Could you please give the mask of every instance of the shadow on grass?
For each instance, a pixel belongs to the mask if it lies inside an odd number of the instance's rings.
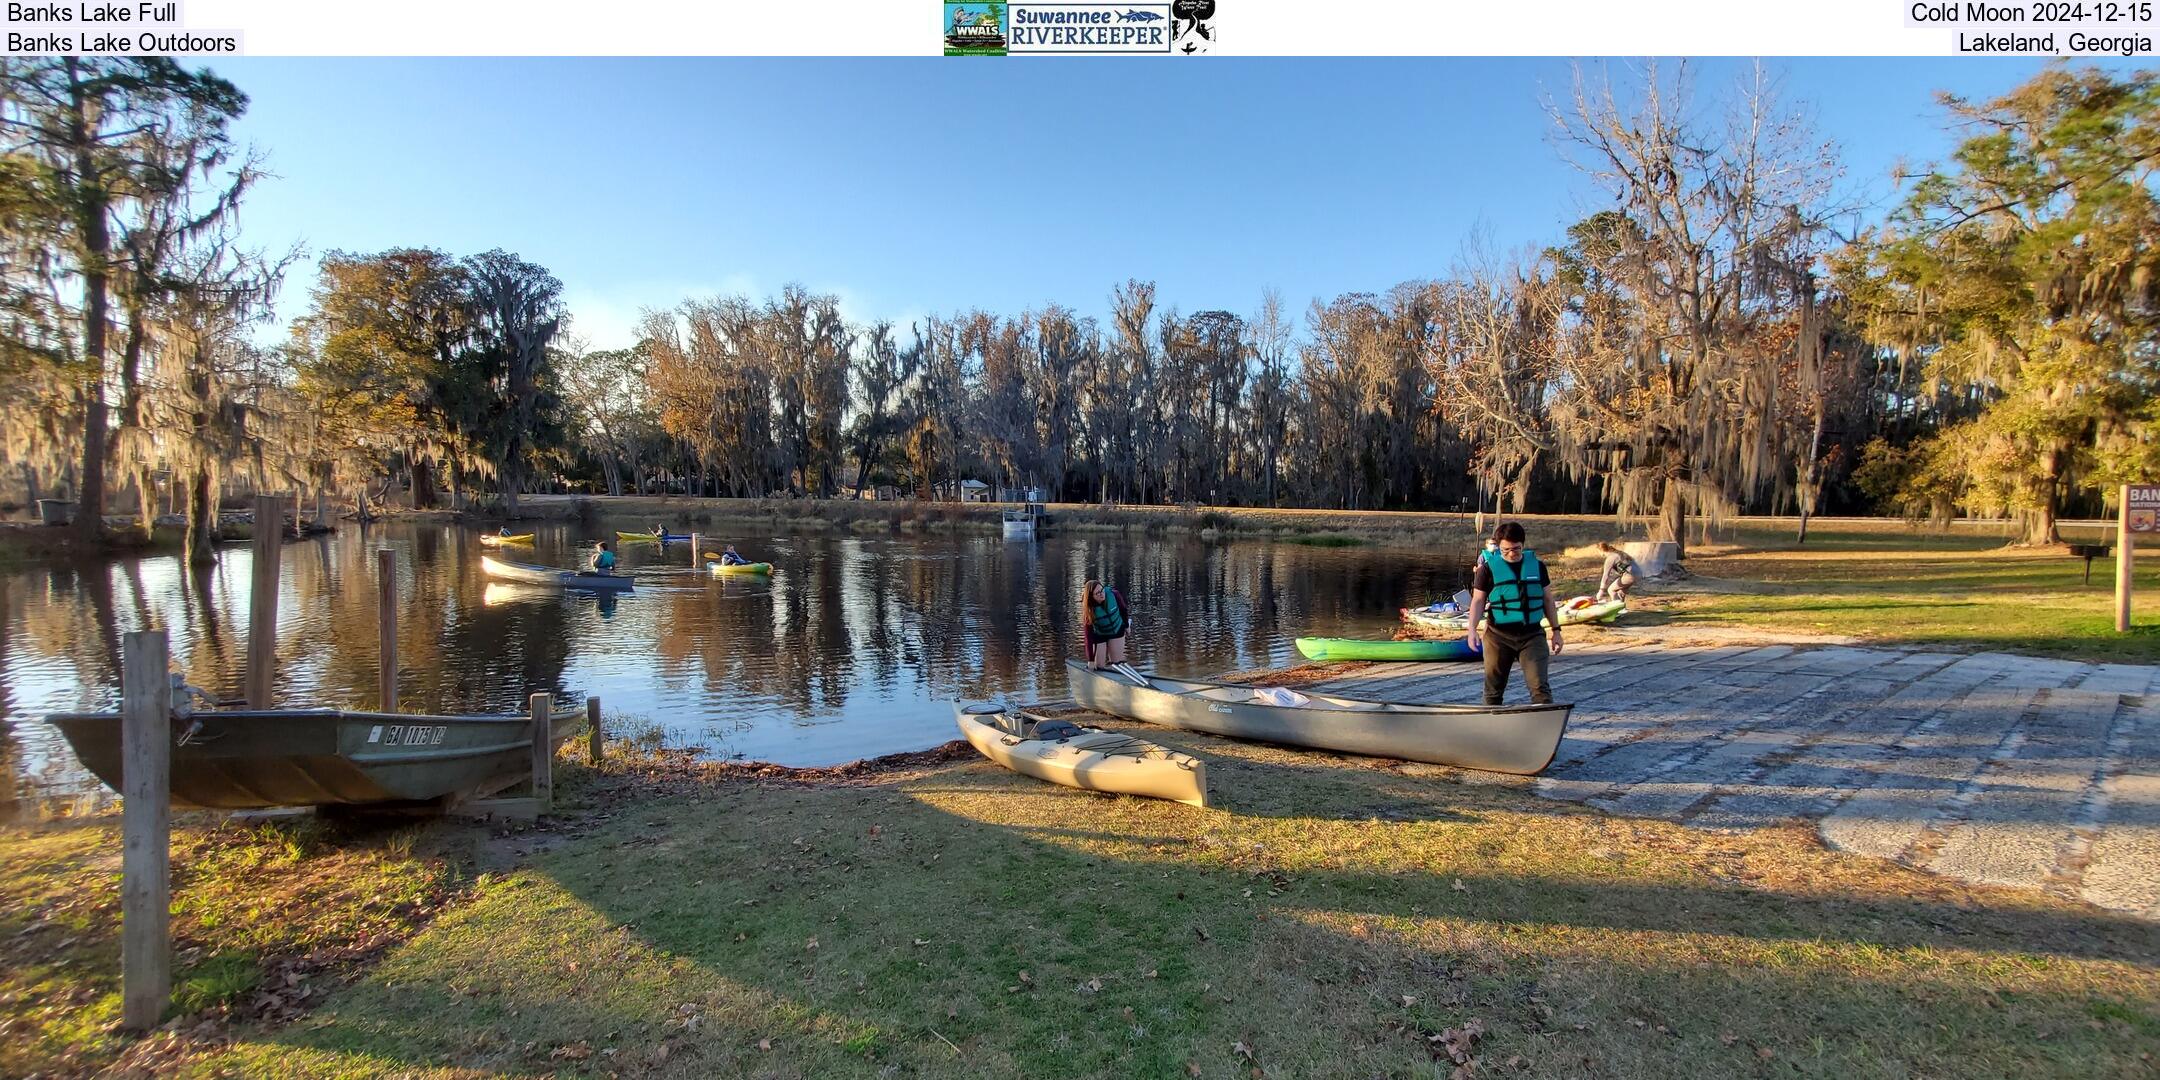
[[[1468,810],[1412,809],[1409,821],[1244,813],[1087,796],[973,764],[882,788],[725,785],[643,802],[598,833],[562,847],[401,953],[303,1029],[287,1029],[247,1052],[326,1054],[387,1072],[436,1065],[597,1075],[865,1075],[1126,1076],[1245,1075],[1241,1044],[1273,1076],[1432,1075],[1431,1034],[1482,1017],[1488,1062],[1518,1058],[1531,1075],[1763,1076],[1790,1060],[1819,1075],[2096,1075],[2129,1069],[2160,1029],[2160,927],[2044,899],[1941,888],[1946,900],[1901,894],[1917,874],[1769,889],[1716,878],[1695,857],[1659,859],[1663,835],[1510,792],[1408,784],[1374,771],[1328,778],[1323,767],[1273,771],[1273,779],[1336,804],[1438,801],[1451,789]]]

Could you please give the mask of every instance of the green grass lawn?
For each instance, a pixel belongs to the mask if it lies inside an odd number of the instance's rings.
[[[1429,766],[1396,766],[1150,731],[1210,756],[1219,809],[1094,796],[1040,784],[979,762],[933,765],[848,783],[802,784],[680,766],[611,766],[607,777],[569,775],[570,828],[508,875],[479,879],[460,904],[387,952],[362,978],[292,1024],[240,1023],[226,1046],[197,1044],[161,1057],[161,1074],[213,1076],[1324,1077],[2149,1076],[2160,1026],[2160,927],[2037,894],[1981,890],[1821,849],[1803,829],[1728,835],[1610,817]],[[34,840],[0,836],[0,859]]]
[[[1803,547],[1786,534],[1747,530],[1725,539],[1733,541],[1690,556],[1686,567],[1701,580],[1653,584],[1642,591],[1628,622],[1689,624],[1846,634],[1885,644],[1938,648],[1998,650],[2092,661],[2160,663],[2160,550],[2146,550],[2134,565],[2133,630],[2125,635],[2114,631],[2114,559],[2095,559],[2091,584],[2083,584],[2083,561],[2058,552],[2005,548],[1999,538],[1882,527],[1816,531]]]

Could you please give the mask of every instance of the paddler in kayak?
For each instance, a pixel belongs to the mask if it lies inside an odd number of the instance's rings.
[[[733,545],[726,545],[719,560],[722,565],[730,566],[747,565],[748,561],[741,555],[737,551]]]
[[[1117,590],[1096,579],[1089,579],[1084,584],[1081,599],[1083,634],[1089,666],[1094,670],[1112,669],[1141,685],[1146,685],[1146,678],[1125,663],[1125,640],[1130,628],[1129,611]]]
[[[1547,674],[1548,657],[1562,652],[1561,628],[1550,597],[1548,573],[1534,552],[1525,548],[1525,532],[1519,522],[1505,522],[1495,530],[1496,549],[1482,556],[1473,581],[1467,641],[1472,650],[1484,652],[1484,704],[1501,705],[1510,669],[1519,659],[1533,704],[1550,704],[1552,697]],[[1546,637],[1539,631],[1549,627],[1549,653]]]
[[[597,541],[595,550],[590,561],[591,572],[598,575],[611,576],[616,564],[616,557],[608,541]]]

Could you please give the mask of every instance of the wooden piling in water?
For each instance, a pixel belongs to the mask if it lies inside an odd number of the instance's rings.
[[[552,696],[545,692],[533,694],[529,700],[530,715],[532,720],[532,782],[535,812],[543,814],[552,810],[552,767],[553,763],[552,722]]]
[[[170,891],[169,868],[171,697],[168,636],[159,630],[127,632],[123,647],[122,764],[123,777],[123,902],[122,906],[123,1028],[144,1033],[158,1026],[170,997]]]
[[[379,643],[378,707],[381,712],[394,712],[398,710],[397,590],[395,555],[391,549],[379,549],[378,556],[379,596],[378,601]]]
[[[588,751],[590,760],[596,764],[604,759],[604,735],[602,725],[601,702],[597,696],[589,696],[586,700],[586,708],[588,723]]]
[[[690,538],[690,562],[693,569],[701,566],[703,538],[699,533],[691,533]]]
[[[250,709],[271,709],[275,672],[275,646],[282,518],[285,499],[273,496],[258,495],[255,499],[255,522],[253,530],[253,572],[251,585],[246,698]]]

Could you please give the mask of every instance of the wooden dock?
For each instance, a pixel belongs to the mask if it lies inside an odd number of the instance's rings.
[[[1686,644],[1612,631],[1573,642],[1551,669],[1555,698],[1577,706],[1553,765],[1529,783],[1537,793],[1626,815],[1662,818],[1708,828],[1750,828],[1797,819],[1815,822],[1825,843],[1965,880],[2039,889],[2160,920],[2160,667],[1816,644]],[[1473,665],[1390,664],[1367,667],[1312,687],[1353,696],[1414,703],[1480,701],[1483,671]],[[1527,700],[1517,673],[1506,700]]]

